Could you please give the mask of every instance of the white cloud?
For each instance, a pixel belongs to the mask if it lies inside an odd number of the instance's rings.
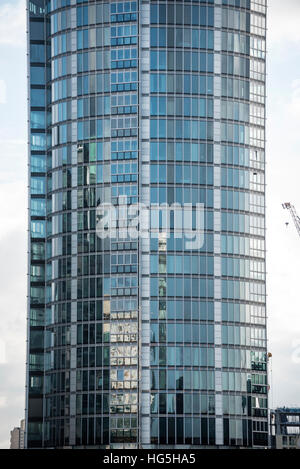
[[[300,355],[296,345],[300,339],[300,319],[299,314],[300,302],[299,298],[300,242],[297,232],[289,213],[280,206],[284,202],[292,202],[300,213],[299,175],[300,171],[300,137],[299,130],[300,108],[300,69],[298,60],[300,45],[294,42],[297,38],[294,33],[281,35],[281,31],[276,38],[277,43],[270,41],[268,63],[268,67],[267,142],[267,243],[268,340],[268,346],[273,355],[273,365],[270,402],[271,406],[286,405],[300,405],[299,363],[294,359]],[[272,21],[272,14],[269,19],[269,28],[274,31],[282,23],[283,30],[293,28],[293,15],[300,17],[300,1],[295,4],[289,1],[281,3],[280,10],[284,10],[288,3],[294,7],[282,12],[282,19],[277,18],[278,23]],[[278,7],[278,2],[272,0],[270,9]],[[289,18],[285,18],[289,13]]]
[[[291,117],[293,117],[297,119],[300,119],[300,79],[294,79],[291,85],[291,96],[289,104],[289,108]]]
[[[6,348],[5,341],[2,339],[0,339],[0,364],[5,364],[6,362]]]
[[[267,162],[267,180],[268,184],[267,211],[267,268],[269,273],[267,282],[268,300],[268,327],[269,349],[273,354],[273,365],[271,393],[271,405],[300,405],[299,363],[294,360],[296,345],[300,339],[299,301],[300,241],[288,213],[282,210],[281,202],[293,201],[300,213],[299,175],[300,171],[300,137],[299,130],[300,108],[300,64],[298,57],[300,38],[300,0],[270,0],[268,22],[269,78],[268,97],[269,95],[267,137],[268,141]],[[1,154],[0,205],[0,299],[0,315],[1,319],[0,340],[5,342],[6,364],[0,364],[0,404],[1,410],[0,433],[0,448],[7,448],[9,444],[9,433],[23,416],[25,387],[26,287],[26,246],[27,212],[26,175],[27,149],[24,140],[10,140],[9,128],[16,129],[5,117],[0,127]],[[12,50],[25,55],[26,35],[25,0],[0,0],[0,45],[13,46]],[[10,64],[18,63],[17,73],[11,66],[10,77],[25,81],[25,59],[21,64],[12,53]],[[9,105],[14,109],[13,119],[20,115],[20,109],[26,105],[25,97],[20,106],[21,95]],[[277,69],[284,70],[284,81],[277,76]],[[26,123],[24,118],[24,130],[23,139],[26,132]],[[6,78],[7,88],[12,83]],[[0,103],[1,99],[1,84],[0,80]],[[289,220],[289,227],[284,225]],[[2,92],[3,101],[6,95]]]
[[[4,80],[0,80],[0,104],[6,104],[7,98],[7,91],[6,82]]]
[[[0,318],[0,406],[1,410],[0,429],[0,448],[9,448],[9,432],[16,426],[24,415],[26,345],[26,292],[27,222],[27,151],[26,142],[21,137],[10,138],[5,128],[1,127],[0,132],[1,153],[0,164],[0,258]],[[26,120],[23,125],[26,129]]]
[[[1,411],[0,426],[0,448],[9,448],[9,432],[19,424],[20,420],[24,415],[26,344],[26,311],[27,277],[26,273],[27,243],[27,193],[26,96],[26,20],[26,9],[25,0],[0,0],[0,102],[6,101],[1,108],[0,131],[0,146],[1,150],[0,165],[0,316],[0,404]]]
[[[0,44],[6,45],[19,46],[26,46],[26,7],[25,0],[19,0],[16,2],[11,2],[5,1],[5,3],[2,2],[0,9]]]
[[[280,42],[300,42],[300,30],[299,26],[300,8],[300,4],[299,0],[272,0],[268,2],[268,34],[269,46],[278,46]]]
[[[6,399],[6,404],[1,408],[0,431],[0,448],[9,448],[9,443],[10,431],[15,427],[19,425],[21,419],[24,418],[25,390],[25,367],[22,356],[20,359],[20,363],[13,363],[6,365],[0,365],[0,396]]]
[[[0,396],[0,408],[3,407],[5,407],[7,402],[7,400],[6,396]]]
[[[0,441],[0,449],[9,449],[10,447],[10,440],[8,439],[6,440]]]
[[[0,409],[1,413],[0,426],[0,448],[9,448],[9,432],[16,426],[24,415],[25,383],[26,343],[26,253],[27,249],[26,236],[26,219],[23,214],[22,205],[22,190],[16,196],[14,202],[15,208],[19,208],[10,219],[6,218],[3,232],[3,227],[1,223],[0,252],[1,265],[0,272],[0,315],[1,319],[0,326],[0,345],[3,344],[5,355],[4,360],[0,360]],[[17,186],[11,183],[7,197],[12,195]]]
[[[22,229],[26,227],[27,213],[26,193],[27,187],[24,182],[15,182],[9,183],[2,183],[0,186],[0,212],[1,216],[0,239],[10,233],[10,231],[17,228]]]

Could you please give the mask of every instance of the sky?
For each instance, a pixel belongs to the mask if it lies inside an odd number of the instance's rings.
[[[272,356],[270,363],[270,406],[300,406],[300,287],[299,283],[300,261],[300,240],[288,212],[282,209],[282,202],[292,202],[300,213],[300,0],[269,0],[268,16],[267,103],[267,272],[268,346]],[[10,432],[24,416],[25,396],[26,328],[27,222],[27,100],[26,65],[25,0],[0,0],[0,449],[9,447]]]

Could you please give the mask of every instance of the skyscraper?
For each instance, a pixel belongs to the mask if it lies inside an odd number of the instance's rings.
[[[267,366],[265,268],[265,108],[266,0],[97,1],[93,0],[29,0],[28,5],[29,125],[29,234],[28,343],[26,433],[27,447],[144,447],[258,447],[267,446]]]

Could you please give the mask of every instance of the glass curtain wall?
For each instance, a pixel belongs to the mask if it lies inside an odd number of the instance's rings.
[[[35,0],[27,2],[28,9],[30,160],[30,208],[27,397],[27,447],[155,448],[160,447],[251,447],[267,445],[267,370],[265,284],[265,63],[266,0],[149,1]],[[118,236],[102,238],[97,235],[98,205],[110,203],[117,209],[117,229],[126,227],[125,214],[138,202],[157,208],[151,214],[151,237],[144,239],[119,232]],[[203,242],[201,247],[189,244],[184,237],[177,237],[173,217],[167,234],[159,208],[163,205],[189,207],[195,228],[196,204],[204,204]]]

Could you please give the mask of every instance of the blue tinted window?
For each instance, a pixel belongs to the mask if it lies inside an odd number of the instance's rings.
[[[46,163],[45,156],[43,155],[31,155],[31,167],[30,165],[31,172],[45,172],[46,170]]]
[[[45,199],[32,199],[31,202],[31,216],[46,216],[46,203]]]
[[[45,151],[46,149],[46,136],[43,134],[31,134],[31,150],[36,151]]]
[[[34,85],[41,85],[45,84],[45,68],[43,67],[31,67],[30,70],[30,76],[31,84]]]
[[[30,116],[30,124],[31,128],[36,129],[41,129],[45,128],[45,112],[43,111],[31,111]]]
[[[30,93],[31,97],[31,103],[30,101],[31,106],[45,107],[45,90],[37,89],[31,89]]]
[[[44,22],[42,22],[30,21],[30,40],[43,40],[44,38]]]
[[[32,177],[31,180],[31,194],[37,195],[40,194],[44,194],[46,185],[45,184],[45,178],[43,177]]]
[[[36,238],[40,238],[45,237],[45,233],[46,223],[45,221],[32,221],[31,224],[31,237]]]
[[[30,47],[30,62],[36,62],[43,63],[45,60],[45,49],[44,45],[31,44]]]

